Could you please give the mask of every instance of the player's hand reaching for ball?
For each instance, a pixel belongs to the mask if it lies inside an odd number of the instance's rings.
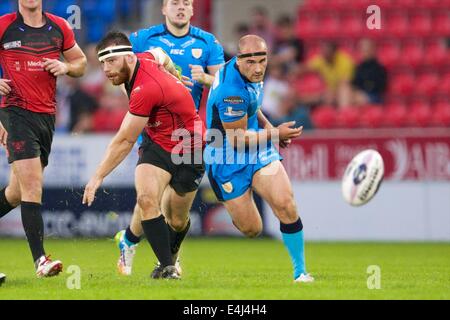
[[[59,60],[53,59],[44,58],[44,69],[52,74],[56,77],[59,76],[67,74],[69,72],[69,68],[67,64],[66,63]]]
[[[91,206],[95,198],[95,194],[98,189],[101,185],[103,181],[103,179],[96,176],[93,176],[88,183],[85,188],[82,203]]]
[[[11,86],[10,88],[9,83],[12,81],[8,79],[0,79],[0,95],[4,96],[8,95],[11,91]]]
[[[297,138],[301,135],[303,130],[303,126],[302,126],[298,128],[292,127],[294,126],[296,122],[294,121],[289,121],[291,122],[287,122],[283,123],[277,127],[279,136],[279,140],[281,141],[281,144],[288,145],[289,145],[290,141],[291,140]]]

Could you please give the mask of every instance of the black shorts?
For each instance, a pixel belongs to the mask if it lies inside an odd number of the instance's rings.
[[[7,145],[8,161],[10,164],[18,160],[31,159],[40,157],[41,162],[44,167],[48,165],[48,159],[50,154],[53,137],[55,129],[55,115],[39,113],[34,112],[18,107],[12,106],[0,109],[0,120],[8,133]]]
[[[139,149],[139,159],[137,165],[144,164],[150,164],[162,169],[171,174],[171,180],[169,184],[178,194],[183,194],[192,192],[198,189],[205,172],[205,168],[204,163],[196,164],[193,162],[188,163],[176,164],[172,161],[172,155],[150,139],[147,134],[142,134],[143,138],[143,141]]]

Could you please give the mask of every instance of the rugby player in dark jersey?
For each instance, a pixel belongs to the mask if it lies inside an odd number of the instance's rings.
[[[0,191],[0,219],[20,204],[23,227],[30,247],[38,278],[58,275],[62,270],[62,261],[53,261],[46,255],[43,244],[44,236],[44,225],[41,213],[41,203],[43,183],[43,172],[48,163],[55,126],[56,100],[55,101],[56,81],[58,76],[67,75],[73,77],[80,77],[84,74],[86,66],[86,57],[75,41],[74,33],[65,19],[42,11],[42,0],[18,0],[19,12],[3,15],[0,19],[0,63],[4,78],[0,80],[0,95],[3,96],[0,111],[0,120],[7,133],[6,148],[11,169],[9,185]],[[62,54],[64,61],[59,61]]]
[[[153,273],[152,278],[179,279],[180,275],[174,264],[171,247],[180,245],[185,235],[183,233],[172,239],[162,211],[173,218],[169,221],[187,221],[189,210],[204,173],[204,167],[202,159],[204,125],[196,111],[195,104],[190,92],[179,79],[160,68],[161,60],[158,55],[164,54],[161,49],[159,54],[152,51],[134,55],[130,41],[124,33],[110,32],[97,46],[99,60],[108,79],[115,85],[125,85],[129,98],[129,111],[125,117],[119,130],[108,147],[104,158],[86,187],[83,198],[83,203],[91,205],[95,197],[95,193],[105,179],[125,158],[131,151],[141,132],[145,129],[142,145],[139,150],[139,160],[135,172],[135,183],[137,195],[137,203],[140,208],[142,229],[158,260],[160,266],[158,274]],[[174,136],[183,137],[181,144]]]

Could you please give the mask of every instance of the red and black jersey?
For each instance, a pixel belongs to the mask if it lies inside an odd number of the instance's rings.
[[[182,153],[182,151],[174,148],[183,140],[183,146],[191,148],[202,148],[204,144],[203,136],[205,129],[203,122],[197,113],[194,101],[190,93],[184,85],[178,79],[161,69],[155,61],[153,55],[149,53],[138,54],[138,62],[131,80],[126,86],[127,91],[130,99],[130,113],[137,116],[150,117],[145,130],[151,140],[161,146],[165,151],[173,153]],[[185,144],[189,141],[189,145]]]
[[[75,36],[67,21],[62,18],[48,13],[44,13],[46,21],[44,26],[37,28],[26,25],[21,14],[17,12],[0,17],[0,63],[3,73],[3,78],[12,80],[9,84],[12,90],[7,96],[3,97],[1,107],[12,106],[20,107],[34,112],[52,114],[56,113],[56,78],[43,68],[43,58],[59,59],[61,53],[75,46]]]

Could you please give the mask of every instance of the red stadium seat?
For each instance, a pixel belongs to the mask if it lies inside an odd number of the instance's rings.
[[[402,72],[404,73],[395,74],[390,77],[389,84],[389,92],[393,94],[403,96],[407,96],[411,94],[414,89],[416,83],[415,82],[415,78],[412,72]]]
[[[408,120],[410,126],[421,127],[426,127],[432,124],[432,113],[430,108],[427,104],[421,103],[419,102],[411,106],[409,111]]]
[[[439,77],[436,73],[432,71],[428,71],[417,76],[416,79],[416,83],[418,84],[415,91],[418,95],[422,95],[427,97],[430,98],[435,94],[437,89],[439,85]]]
[[[394,6],[398,8],[404,8],[402,9],[410,8],[414,8],[416,4],[416,0],[394,0],[393,3]],[[419,1],[421,0],[417,0]]]
[[[437,89],[437,93],[446,94],[444,95],[449,95],[450,91],[450,72],[449,72],[445,74],[440,78],[440,82]]]
[[[431,19],[430,12],[425,10],[425,11],[418,12],[413,14],[410,19],[411,32],[416,36],[425,37],[423,36],[428,36],[432,31],[432,23]]]
[[[303,39],[308,39],[319,36],[318,35],[316,16],[304,16],[303,15],[299,17],[299,18],[296,26],[297,36]]]
[[[384,125],[388,126],[389,127],[403,127],[407,125],[408,121],[408,115],[407,110],[405,106],[401,104],[392,104],[390,105],[386,105],[385,108],[383,116],[384,116]]]
[[[447,37],[450,33],[450,16],[449,11],[447,6],[447,10],[441,10],[436,13],[433,17],[433,33],[434,35]]]
[[[394,40],[390,40],[392,41],[386,41],[381,44],[378,51],[379,58],[381,63],[389,69],[390,68],[397,65],[400,58],[400,47],[396,41]]]
[[[450,127],[450,103],[448,102],[443,102],[436,104],[432,109],[433,113],[432,118],[432,124],[436,126],[439,126]]]
[[[419,66],[424,60],[424,52],[422,44],[416,38],[415,40],[407,41],[409,42],[405,43],[402,49],[402,60],[401,58],[400,62],[402,65],[406,65],[410,67],[415,68]]]
[[[448,50],[445,44],[441,41],[432,41],[427,44],[425,51],[424,63],[428,66],[437,67],[437,68],[443,66],[448,63],[449,63],[450,59],[450,50]]]
[[[364,107],[360,109],[361,117],[361,124],[363,127],[370,128],[378,128],[382,127],[384,119],[384,112],[382,106],[376,105],[369,105]]]
[[[298,78],[293,85],[298,97],[303,100],[309,100],[310,98],[320,96],[326,90],[326,86],[320,75],[314,72],[310,72],[303,75]]]
[[[318,24],[318,32],[320,37],[325,38],[334,38],[340,35],[341,31],[340,27],[340,23],[339,19],[334,12],[330,12],[332,13],[327,13],[320,18]]]
[[[336,127],[336,123],[337,113],[335,108],[331,106],[321,106],[319,107],[313,111],[311,117],[315,128],[322,129],[328,129]]]
[[[339,127],[348,128],[355,128],[361,125],[361,114],[359,108],[351,107],[347,107],[347,108],[340,110],[337,115],[337,124]]]
[[[328,8],[327,7],[328,0],[305,0],[304,7],[310,9],[318,11]]]
[[[354,13],[343,16],[341,20],[341,25],[340,29],[342,33],[343,36],[353,38],[360,37],[366,27],[366,21],[361,15],[356,13]]]
[[[388,12],[387,17],[385,23],[387,32],[390,36],[399,37],[403,37],[408,34],[408,33],[410,29],[409,21],[407,16],[403,10],[395,10],[390,13],[390,15]]]

